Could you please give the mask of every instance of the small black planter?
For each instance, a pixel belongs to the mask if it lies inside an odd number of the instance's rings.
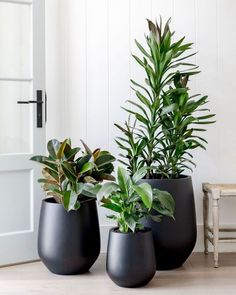
[[[109,276],[113,282],[122,287],[138,287],[146,285],[153,277],[156,271],[155,254],[153,243],[153,238],[152,233],[150,229],[146,229],[145,231],[134,233],[123,233],[119,232],[117,228],[112,228],[109,233],[106,268]]]
[[[100,236],[96,202],[95,198],[88,200],[82,203],[80,209],[77,211],[66,212],[62,205],[55,203],[54,199],[50,198],[42,201],[39,226],[38,245],[38,252],[42,261],[51,272],[64,275],[77,274],[87,272],[96,260],[100,252]]]
[[[175,220],[164,216],[162,222],[158,223],[148,219],[144,224],[152,229],[154,238],[154,245],[156,253],[156,264],[158,270],[164,270],[173,269],[179,267],[184,263],[191,253],[196,243],[196,218],[194,198],[191,176],[182,176],[178,179],[143,179],[142,182],[147,182],[154,188],[165,190],[171,193],[175,201]]]

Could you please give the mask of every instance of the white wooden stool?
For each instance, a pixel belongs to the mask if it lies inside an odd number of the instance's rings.
[[[219,266],[218,261],[219,242],[236,242],[236,238],[230,237],[220,237],[218,232],[236,232],[236,228],[223,228],[219,227],[219,202],[220,198],[225,197],[236,197],[236,184],[217,184],[203,183],[202,188],[204,193],[203,200],[203,209],[204,231],[204,242],[205,254],[208,254],[208,241],[210,241],[214,248],[214,265],[216,269]],[[213,223],[213,227],[209,226],[209,195],[212,199],[212,205]]]

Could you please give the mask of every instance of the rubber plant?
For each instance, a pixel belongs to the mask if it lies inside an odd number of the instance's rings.
[[[56,139],[52,139],[47,143],[48,156],[37,155],[32,157],[31,160],[40,163],[43,167],[42,171],[43,177],[37,180],[41,184],[47,196],[54,198],[56,202],[62,204],[67,211],[74,210],[78,210],[80,207],[80,201],[84,199],[84,197],[96,197],[96,188],[94,185],[101,182],[106,179],[109,180],[114,180],[114,178],[111,174],[114,168],[112,163],[116,160],[109,152],[100,150],[99,148],[92,152],[86,144],[82,141],[84,147],[84,151],[79,147],[72,148],[70,139],[66,139],[62,142]]]
[[[159,24],[148,20],[149,35],[145,37],[146,44],[143,46],[136,39],[135,42],[142,56],[132,55],[136,61],[144,70],[146,77],[143,85],[131,79],[132,87],[137,99],[127,101],[130,107],[122,108],[129,113],[129,118],[124,126],[114,124],[122,131],[122,135],[116,139],[119,148],[123,150],[120,161],[128,167],[129,171],[133,174],[142,167],[148,167],[146,178],[179,178],[185,169],[191,170],[195,164],[192,159],[193,158],[192,151],[197,148],[205,149],[207,142],[201,135],[207,129],[198,126],[210,124],[216,122],[212,119],[215,115],[210,113],[208,106],[207,108],[208,99],[207,95],[191,94],[188,86],[189,78],[199,73],[197,66],[188,62],[188,59],[195,54],[191,50],[193,43],[184,43],[184,37],[176,41],[173,41],[174,32],[169,28],[170,18],[163,27],[161,19]]]
[[[172,197],[168,192],[157,189],[153,189],[148,183],[139,183],[139,180],[143,178],[146,173],[146,168],[141,168],[131,177],[126,169],[118,167],[117,178],[117,182],[108,182],[103,185],[102,186],[99,191],[97,197],[101,205],[102,206],[115,212],[115,214],[109,215],[106,217],[116,220],[120,232],[126,233],[131,232],[135,232],[145,229],[141,219],[149,217],[156,221],[161,221],[163,216],[168,216],[174,218],[174,201]],[[154,215],[151,209],[155,209],[155,213]]]

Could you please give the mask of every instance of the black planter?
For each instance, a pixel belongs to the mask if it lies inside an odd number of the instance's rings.
[[[88,200],[82,203],[78,211],[74,211],[66,212],[62,205],[55,203],[54,199],[48,199],[42,201],[39,226],[38,247],[38,252],[42,261],[51,272],[64,275],[77,274],[87,272],[96,260],[100,252],[100,237],[99,226],[96,203],[95,199]]]
[[[147,229],[144,231],[136,233],[121,233],[117,231],[117,227],[110,230],[108,243],[106,268],[109,276],[113,282],[122,287],[138,287],[146,285],[153,277],[156,271],[155,254],[153,243],[153,238],[151,230]]]
[[[178,179],[146,179],[141,182],[147,182],[154,188],[165,190],[171,193],[175,201],[175,220],[164,216],[162,222],[158,223],[148,219],[144,224],[152,229],[154,238],[154,244],[156,255],[156,264],[158,270],[167,270],[179,267],[184,263],[191,253],[196,243],[196,218],[194,198],[191,176],[182,176]]]

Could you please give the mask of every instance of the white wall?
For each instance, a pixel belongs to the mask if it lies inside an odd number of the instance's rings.
[[[94,0],[51,0],[46,2],[47,81],[48,99],[49,103],[47,133],[48,138],[70,136],[75,144],[79,144],[79,139],[83,138],[90,146],[104,148],[117,155],[118,151],[114,142],[116,131],[113,122],[123,122],[127,115],[120,107],[132,94],[129,85],[130,77],[141,81],[143,74],[130,56],[131,51],[137,52],[132,39],[136,38],[142,42],[144,33],[147,32],[146,17],[154,19],[160,15],[165,19],[172,16],[172,26],[178,36],[186,35],[186,39],[195,43],[195,50],[200,53],[192,60],[201,67],[202,73],[193,79],[191,86],[193,91],[209,95],[211,110],[217,114],[217,124],[208,127],[207,138],[209,142],[207,153],[200,150],[194,153],[197,166],[192,176],[195,192],[198,225],[202,225],[202,202],[201,183],[206,181],[213,182],[236,182],[236,134],[235,130],[236,106],[235,94],[236,90],[235,76],[236,60],[236,1],[232,0]],[[235,210],[236,206],[236,200],[229,200],[221,213],[221,220],[223,224],[236,224]],[[108,226],[109,222],[105,217],[104,211],[100,209],[100,223]]]

